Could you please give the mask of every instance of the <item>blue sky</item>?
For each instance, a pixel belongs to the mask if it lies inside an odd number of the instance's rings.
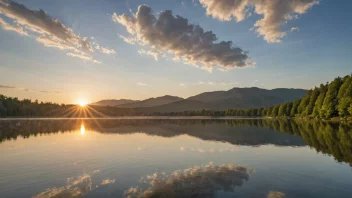
[[[352,32],[351,19],[352,2],[348,0],[331,1],[323,0],[306,10],[305,14],[299,14],[297,19],[289,20],[279,28],[287,31],[293,27],[298,27],[299,31],[288,32],[282,39],[281,43],[270,43],[250,28],[264,16],[254,13],[239,23],[234,19],[227,21],[223,21],[206,13],[206,7],[196,0],[148,0],[144,1],[136,0],[87,0],[83,1],[73,0],[48,1],[44,0],[18,0],[17,3],[25,5],[27,9],[34,10],[42,9],[54,19],[58,19],[64,26],[71,29],[80,38],[88,37],[94,49],[89,55],[100,64],[67,55],[68,51],[52,47],[48,47],[37,41],[35,36],[25,36],[0,27],[0,85],[10,87],[0,89],[0,93],[11,96],[63,103],[73,103],[80,98],[85,98],[89,101],[112,98],[144,99],[168,94],[183,97],[187,97],[206,91],[227,90],[233,87],[260,87],[269,89],[282,87],[289,88],[304,88],[308,89],[339,76],[343,76],[351,73],[351,64],[352,40],[350,36]],[[119,35],[127,37],[131,36],[124,25],[113,21],[112,17],[114,13],[118,15],[126,14],[130,16],[137,11],[141,4],[147,4],[156,15],[165,10],[172,10],[174,15],[179,15],[188,19],[190,23],[199,25],[206,31],[210,30],[216,35],[219,41],[233,41],[234,45],[248,52],[248,58],[256,63],[255,67],[243,68],[234,68],[224,71],[219,71],[215,65],[211,72],[182,62],[176,62],[167,58],[159,57],[157,61],[151,56],[137,53],[146,47],[138,44],[132,45],[121,39]],[[100,47],[115,51],[115,54],[105,54],[94,48],[94,43],[98,43]],[[15,24],[9,17],[0,13],[0,17],[9,24]]]

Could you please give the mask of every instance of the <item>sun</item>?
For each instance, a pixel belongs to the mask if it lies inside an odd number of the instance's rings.
[[[86,99],[81,99],[79,100],[78,100],[77,104],[82,107],[85,107],[88,103]]]

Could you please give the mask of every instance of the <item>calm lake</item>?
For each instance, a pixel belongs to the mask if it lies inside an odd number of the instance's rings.
[[[40,198],[51,197],[219,197],[251,197],[255,198],[298,197],[352,197],[352,126],[347,124],[331,123],[316,121],[297,121],[264,119],[207,120],[173,120],[141,119],[137,120],[101,119],[65,119],[44,120],[0,120],[0,198],[36,197]]]

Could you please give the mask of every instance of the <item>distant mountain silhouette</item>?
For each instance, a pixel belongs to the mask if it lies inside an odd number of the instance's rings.
[[[127,104],[132,103],[139,102],[138,100],[122,99],[118,100],[114,99],[111,99],[107,100],[103,100],[93,103],[89,104],[91,105],[108,106],[115,106]]]
[[[255,87],[249,88],[234,88],[227,91],[223,91],[205,92],[185,99],[178,97],[168,95],[155,98],[151,98],[141,101],[132,102],[116,105],[109,105],[121,108],[132,108],[140,112],[179,112],[189,110],[198,110],[205,109],[218,110],[235,109],[256,108],[265,107],[292,101],[302,98],[307,92],[307,90],[301,89],[293,89],[281,88],[269,90]]]
[[[198,110],[205,109],[209,108],[209,104],[198,101],[197,101],[186,99],[163,105],[159,106],[142,108],[136,108],[134,109],[138,112],[146,112],[144,113],[151,112],[180,112],[190,110]]]
[[[183,100],[183,98],[178,97],[174,96],[167,95],[159,97],[146,99],[147,100],[137,101],[132,103],[128,103],[119,105],[115,105],[118,107],[123,108],[133,108],[146,107],[150,107],[159,106]]]
[[[253,108],[264,107],[296,100],[302,98],[306,94],[307,90],[299,89],[290,89],[282,88],[270,90],[254,87],[250,88],[234,88],[227,91],[223,91],[207,92],[194,96],[188,98],[188,100],[201,101],[199,102],[208,103],[207,107],[210,109],[217,109],[222,110],[232,108],[242,109],[243,108]]]
[[[180,112],[188,110],[198,110],[205,109],[218,110],[235,109],[256,108],[265,107],[283,103],[296,100],[302,98],[306,94],[307,90],[299,89],[287,89],[283,88],[270,90],[262,89],[255,87],[250,88],[234,88],[230,90],[226,91],[205,92],[195,96],[193,96],[183,100],[159,106],[152,107],[146,108],[137,108],[136,110],[140,112]]]

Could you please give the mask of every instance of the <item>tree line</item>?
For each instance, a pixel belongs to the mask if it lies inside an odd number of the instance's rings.
[[[263,116],[270,117],[301,117],[320,118],[329,119],[333,117],[348,117],[352,115],[352,75],[348,75],[343,78],[335,78],[332,82],[320,85],[320,86],[308,91],[306,95],[302,98],[293,102],[289,102],[268,107],[262,108],[236,109],[229,109],[225,111],[204,110],[179,112],[161,113],[153,113],[150,115],[166,115],[173,116],[171,115],[186,116],[240,116],[263,117]]]
[[[335,78],[332,82],[320,85],[320,86],[308,91],[306,95],[302,98],[293,102],[289,102],[268,107],[262,108],[237,109],[219,110],[204,110],[176,112],[146,112],[136,109],[95,106],[88,106],[85,108],[81,108],[74,105],[69,105],[45,102],[32,101],[28,99],[19,100],[18,98],[7,97],[0,94],[0,117],[93,117],[126,116],[229,116],[264,117],[304,117],[329,119],[333,117],[348,117],[352,116],[352,76],[348,75],[343,78]]]

